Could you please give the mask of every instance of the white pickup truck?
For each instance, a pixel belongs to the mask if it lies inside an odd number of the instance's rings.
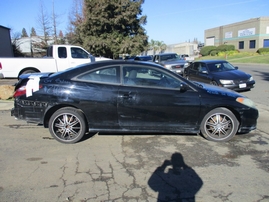
[[[179,55],[181,59],[185,60],[186,62],[190,62],[189,63],[194,61],[194,57],[191,57],[187,54],[182,54],[180,55]]]
[[[99,57],[95,57],[91,55],[85,50],[82,47],[70,45],[53,45],[48,47],[46,57],[42,58],[0,58],[0,78],[18,78],[21,74],[41,72],[56,72],[64,70],[82,64],[96,61],[101,60],[107,60],[108,58]]]

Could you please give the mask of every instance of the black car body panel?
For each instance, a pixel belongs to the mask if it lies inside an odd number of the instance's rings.
[[[23,94],[15,97],[14,104],[11,114],[16,117],[27,121],[42,124],[46,127],[52,114],[58,109],[69,106],[80,110],[85,116],[89,131],[104,132],[141,132],[198,133],[204,116],[211,110],[218,107],[223,107],[232,111],[235,115],[240,123],[238,132],[248,132],[256,128],[258,113],[256,108],[247,106],[235,101],[239,97],[245,98],[244,96],[228,89],[222,88],[201,83],[194,83],[185,79],[177,74],[163,68],[159,65],[147,62],[115,60],[113,61],[105,61],[82,65],[65,71],[52,74],[38,74],[38,89],[34,90],[36,83],[29,87],[30,95]],[[132,69],[136,69],[141,78],[136,78],[136,84],[130,84],[126,81],[125,70],[127,70],[130,77]],[[30,82],[29,75],[22,75],[15,89],[19,89]],[[104,73],[112,70],[115,72],[109,75]],[[106,76],[105,80],[98,80],[100,76]],[[162,81],[164,74],[169,81]],[[142,77],[148,73],[151,79]],[[169,83],[168,87],[165,86],[163,82]],[[91,80],[86,80],[88,75]],[[102,70],[104,74],[101,75]]]
[[[252,76],[242,71],[238,70],[238,68],[237,67],[233,67],[231,64],[224,60],[202,60],[200,61],[196,61],[192,63],[189,67],[185,68],[184,73],[184,77],[188,78],[189,80],[201,82],[208,83],[212,84],[231,89],[237,91],[244,91],[249,90],[254,87],[255,82],[252,77]],[[215,68],[215,66],[219,65],[220,64],[220,68]],[[221,82],[221,80],[228,81],[227,83]],[[224,67],[227,65],[228,68]]]

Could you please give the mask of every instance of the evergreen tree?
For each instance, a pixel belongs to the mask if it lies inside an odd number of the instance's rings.
[[[33,27],[31,28],[31,32],[30,36],[32,37],[33,36],[37,36],[35,29]]]
[[[28,37],[28,35],[25,28],[23,28],[22,31],[21,37]]]
[[[60,30],[58,37],[59,39],[58,40],[58,44],[65,44],[65,39],[62,31]]]
[[[85,0],[84,3],[83,16],[78,19],[82,22],[77,24],[75,31],[76,41],[89,50],[92,54],[97,56],[100,55],[111,58],[117,58],[119,54],[126,53],[133,55],[138,54],[146,49],[148,36],[147,38],[144,28],[141,26],[146,24],[146,16],[141,16],[142,12],[141,6],[144,2],[144,0]]]

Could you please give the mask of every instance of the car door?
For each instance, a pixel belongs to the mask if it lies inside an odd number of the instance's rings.
[[[84,50],[82,48],[76,47],[70,47],[70,55],[71,53],[70,57],[69,62],[70,60],[70,67],[74,67],[78,65],[87,63],[91,62],[91,59],[89,58],[89,54]]]
[[[193,62],[195,63],[192,63],[188,70],[187,76],[188,74],[188,79],[194,81],[199,81],[198,73],[198,69],[199,63],[197,62]]]
[[[197,74],[197,81],[206,83],[210,83],[211,80],[209,75],[209,71],[205,63],[199,62]]]
[[[70,67],[70,56],[68,54],[67,48],[63,46],[59,46],[61,47],[58,47],[56,53],[59,54],[53,57],[56,59],[57,67],[57,71],[62,71]]]
[[[105,129],[110,131],[114,129],[116,130],[119,128],[118,126],[117,103],[118,89],[120,85],[120,66],[116,65],[114,66],[109,66],[100,68],[96,70],[90,70],[77,76],[77,77],[73,79],[80,83],[80,86],[77,86],[78,90],[77,98],[79,101],[79,106],[85,114],[87,118],[89,127],[92,130]]]
[[[123,79],[123,85],[119,88],[118,103],[118,118],[120,127],[124,129],[131,130],[155,131],[178,132],[189,132],[197,129],[197,117],[199,117],[200,107],[200,101],[198,93],[194,90],[190,89],[186,91],[180,91],[181,79],[161,70],[147,67],[129,66],[128,65],[123,67],[124,76]]]

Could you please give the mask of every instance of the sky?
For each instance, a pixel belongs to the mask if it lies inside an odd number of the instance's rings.
[[[143,26],[150,40],[154,40],[161,41],[168,45],[192,41],[195,39],[203,43],[204,41],[204,31],[215,27],[222,26],[254,18],[263,17],[269,17],[269,0],[185,0],[145,0],[145,2],[142,6],[142,15],[147,15],[147,24]],[[29,35],[31,33],[31,29],[33,26],[38,34],[39,27],[38,18],[40,10],[40,0],[0,0],[0,7],[1,14],[0,21],[0,25],[11,28],[11,36],[17,33],[21,33],[24,27]],[[66,33],[68,21],[68,16],[74,4],[74,0],[54,0],[54,10],[58,17],[58,30],[60,30],[64,33]],[[43,0],[44,7],[48,15],[51,15],[52,11],[53,0]]]

